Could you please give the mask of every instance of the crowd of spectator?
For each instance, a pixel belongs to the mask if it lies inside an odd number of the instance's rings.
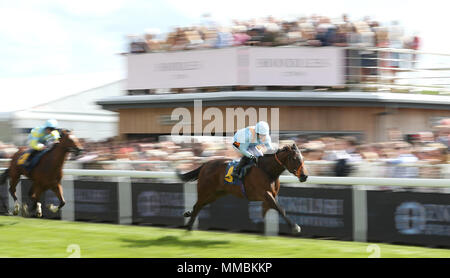
[[[450,164],[449,148],[450,144],[450,119],[445,119],[430,132],[422,132],[405,137],[396,129],[389,130],[389,140],[385,142],[365,143],[352,136],[337,137],[325,136],[299,136],[280,140],[280,145],[286,144],[293,141],[302,149],[310,171],[312,175],[325,176],[351,176],[421,178],[450,178],[442,170],[440,165]],[[85,163],[85,167],[91,167],[105,169],[129,169],[153,171],[164,170],[169,171],[175,168],[185,171],[190,170],[209,160],[218,158],[239,159],[239,154],[232,148],[231,139],[199,140],[204,138],[199,138],[182,142],[176,142],[169,140],[153,142],[143,139],[120,142],[113,141],[84,143],[88,151],[82,158],[75,158],[80,162]],[[144,163],[98,164],[99,161],[135,161]],[[375,163],[378,167],[360,167],[365,162]],[[412,167],[411,165],[418,165],[421,167]]]
[[[212,49],[242,46],[264,46],[268,47],[285,46],[306,46],[315,47],[324,46],[353,47],[346,50],[346,72],[348,84],[358,84],[366,82],[382,82],[388,85],[396,83],[397,73],[405,69],[415,68],[418,58],[415,53],[403,53],[375,51],[372,47],[418,50],[422,42],[417,33],[406,33],[401,25],[396,20],[386,25],[367,16],[360,20],[350,20],[346,13],[339,18],[331,18],[323,16],[315,15],[293,19],[278,19],[270,16],[265,18],[246,20],[234,20],[230,26],[221,26],[212,23],[186,27],[178,27],[163,36],[157,29],[150,29],[141,35],[129,35],[129,52],[134,53],[168,52],[173,51],[184,51],[198,49]],[[172,88],[169,92],[176,93],[199,91],[219,91],[220,87],[208,88]],[[155,90],[131,91],[130,94],[154,94]],[[232,88],[232,90],[251,90],[255,87],[244,87],[242,88]],[[282,88],[274,87],[274,89],[293,89],[291,88]],[[383,80],[376,79],[383,74]]]
[[[417,34],[406,35],[402,27],[395,20],[388,26],[383,26],[380,22],[367,17],[361,20],[351,21],[345,13],[341,18],[337,19],[316,15],[294,19],[278,19],[270,16],[262,19],[253,19],[245,21],[234,20],[232,26],[219,26],[215,24],[203,24],[198,26],[178,27],[163,38],[157,29],[151,29],[142,35],[129,35],[131,53],[138,53],[215,48],[249,45],[254,46],[279,46],[288,45],[311,46],[372,46],[398,48],[419,49],[420,40]]]
[[[405,137],[397,130],[393,129],[389,131],[389,140],[385,142],[365,143],[352,136],[336,137],[312,135],[280,139],[279,146],[290,143],[294,141],[301,149],[311,175],[324,176],[340,176],[426,178],[450,178],[448,173],[442,171],[442,165],[450,164],[450,118],[441,121],[432,132],[423,132],[410,136]],[[66,168],[79,167],[90,169],[110,169],[156,171],[171,171],[175,168],[185,171],[190,170],[209,160],[218,158],[239,159],[239,155],[232,147],[231,138],[209,138],[215,140],[208,140],[202,137],[181,141],[169,137],[160,141],[152,141],[148,139],[140,139],[123,141],[109,140],[97,142],[81,141],[85,151],[80,157],[70,157],[70,161],[66,163]],[[14,145],[0,144],[0,153],[7,154],[4,158],[10,158],[17,149]],[[374,162],[377,167],[372,167]]]

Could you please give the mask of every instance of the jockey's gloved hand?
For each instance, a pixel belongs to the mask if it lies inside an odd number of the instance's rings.
[[[56,140],[51,140],[47,141],[47,142],[45,146],[45,148],[49,148],[49,149],[54,145],[55,141]]]
[[[248,158],[250,158],[250,160],[255,162],[256,164],[258,162],[258,158],[256,156],[252,155]]]

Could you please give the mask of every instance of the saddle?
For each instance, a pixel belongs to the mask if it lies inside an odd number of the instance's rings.
[[[48,152],[51,148],[48,148],[41,151],[38,151],[33,149],[29,149],[22,154],[19,158],[16,164],[25,168],[25,170],[30,171],[37,165],[43,155]]]
[[[238,185],[243,182],[242,181],[242,180],[238,178],[234,178],[238,175],[233,175],[236,171],[236,167],[239,163],[239,161],[233,160],[227,164],[226,171],[225,169],[226,174],[224,179],[226,184]]]
[[[235,171],[236,166],[238,165],[240,161],[233,160],[228,163],[225,172],[224,183],[227,185],[233,185],[240,186],[241,190],[241,191],[246,198],[247,198],[245,188],[243,182],[243,178],[241,179],[237,177],[239,175],[232,175]],[[240,170],[243,171],[243,176],[241,177],[245,177],[246,171],[254,164],[250,163],[249,163]]]

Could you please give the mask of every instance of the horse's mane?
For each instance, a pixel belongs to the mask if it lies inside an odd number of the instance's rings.
[[[296,145],[285,145],[284,147],[280,149],[281,148],[277,149],[277,151],[273,153],[266,153],[265,152],[264,157],[270,157],[276,155],[274,154],[278,154],[282,152],[289,151],[295,151],[294,146]]]

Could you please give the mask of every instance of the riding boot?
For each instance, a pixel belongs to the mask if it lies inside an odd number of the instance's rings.
[[[253,160],[249,160],[249,162],[247,163],[241,168],[239,178],[242,179],[246,176],[248,170],[255,165],[255,162]]]
[[[250,159],[248,157],[244,156],[240,159],[240,160],[239,164],[236,166],[234,171],[233,172],[232,176],[235,178],[242,178],[241,171],[242,173],[242,168],[248,163]]]
[[[30,154],[27,160],[23,165],[24,168],[28,169],[31,165],[31,163],[35,155],[38,151],[34,150],[30,153]]]

